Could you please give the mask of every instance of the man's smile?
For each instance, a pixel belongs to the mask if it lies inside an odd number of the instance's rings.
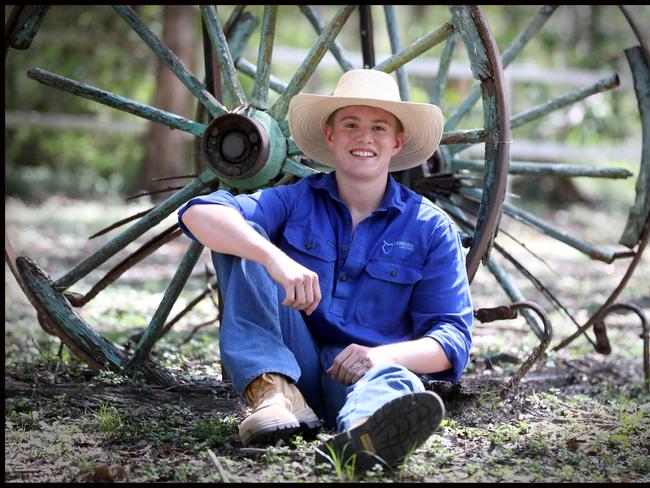
[[[354,149],[349,152],[354,156],[359,157],[375,157],[376,153],[370,150],[364,149]]]

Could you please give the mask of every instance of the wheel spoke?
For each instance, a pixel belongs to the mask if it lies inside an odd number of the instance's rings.
[[[257,77],[257,69],[255,65],[249,61],[244,58],[239,58],[236,63],[237,69],[246,75],[254,79],[258,78]],[[270,74],[269,81],[269,87],[277,93],[282,94],[287,87],[287,84],[286,84],[274,76]]]
[[[466,144],[470,145],[486,141],[486,131],[483,129],[470,129],[468,130],[461,130],[444,132],[441,139],[440,145],[447,145]]]
[[[5,56],[10,45],[16,49],[28,49],[39,28],[42,21],[50,6],[36,5],[15,5],[6,24],[5,31]]]
[[[510,122],[511,129],[518,127],[524,124],[538,119],[550,113],[561,109],[597,93],[606,91],[618,87],[620,83],[618,75],[614,74],[595,83],[577,90],[572,91],[525,111],[511,117]],[[461,144],[455,140],[452,142],[444,141],[448,144],[459,144],[459,145],[449,149],[451,155],[455,154],[465,149],[469,145],[483,141],[478,137],[472,140],[465,141]],[[464,137],[471,138],[469,134]]]
[[[524,124],[540,118],[553,111],[558,110],[597,93],[602,92],[618,87],[620,83],[618,76],[615,74],[586,87],[572,91],[554,99],[552,99],[538,106],[516,115],[511,118],[510,123],[511,128],[519,127]]]
[[[232,11],[223,29],[225,33],[228,33],[232,26],[237,22],[239,17],[245,9],[246,5],[237,5]]]
[[[286,139],[287,143],[287,156],[294,156],[298,155],[303,154],[302,150],[301,150],[292,138],[288,138]]]
[[[176,272],[169,284],[158,308],[154,314],[151,321],[145,330],[141,338],[125,368],[127,372],[136,370],[147,356],[156,341],[160,336],[168,316],[172,308],[189,277],[205,246],[194,240],[190,244]]]
[[[96,251],[55,282],[53,286],[59,291],[64,290],[85,276],[125,247],[129,243],[160,222],[180,206],[191,198],[199,194],[218,179],[211,170],[206,170],[193,182],[177,193],[170,197],[136,223]]]
[[[509,167],[509,174],[516,175],[539,176],[585,177],[605,178],[618,179],[632,176],[634,174],[623,168],[607,167],[602,168],[567,164],[540,163],[538,162],[515,162],[511,161]],[[450,163],[453,170],[464,169],[481,172],[484,170],[484,162],[479,160],[459,159],[455,159]]]
[[[616,257],[616,253],[612,250],[597,246],[581,239],[570,235],[558,229],[532,214],[510,204],[504,201],[503,206],[503,211],[508,215],[544,233],[549,236],[562,242],[590,257],[607,263],[612,263]],[[481,198],[482,192],[479,190],[471,188],[462,188],[460,194],[476,201]]]
[[[401,43],[396,16],[393,5],[384,5],[384,10],[391,47],[391,52],[394,56],[400,49]],[[400,96],[403,101],[410,101],[409,84],[408,77],[403,67],[399,67],[396,71],[398,86],[399,86]]]
[[[43,84],[117,109],[166,126],[184,131],[197,136],[201,136],[206,128],[206,125],[195,122],[180,116],[103,90],[84,83],[55,74],[39,68],[30,68],[27,73],[28,77]]]
[[[277,120],[283,120],[286,116],[290,100],[302,89],[309,79],[350,15],[356,6],[343,6],[337,12],[326,28],[323,31],[316,43],[309,52],[306,58],[293,76],[286,89],[270,109],[269,114]]]
[[[224,85],[235,106],[247,105],[247,98],[242,89],[227,42],[216,13],[215,7],[211,5],[200,5],[202,15],[218,61],[224,76],[222,77]]]
[[[389,73],[394,71],[416,57],[449,38],[454,32],[454,27],[452,23],[446,22],[438,29],[420,38],[391,56],[382,62],[374,66],[373,69]]]
[[[558,6],[543,6],[537,14],[517,36],[509,46],[504,51],[502,56],[503,70],[518,56],[528,42],[541,28]],[[469,112],[481,96],[481,90],[479,86],[475,86],[470,93],[454,112],[450,115],[445,124],[445,130],[451,130],[455,128],[463,117]]]
[[[256,17],[249,13],[245,13],[241,17],[229,31],[225,29],[222,31],[227,35],[228,49],[234,65],[236,66],[246,47],[250,38],[256,29],[259,22]]]
[[[274,42],[277,13],[278,6],[265,6],[258,56],[255,81],[252,93],[252,104],[261,109],[266,109],[268,101],[268,94],[270,79],[270,68]]]
[[[135,12],[128,6],[113,5],[112,7],[116,10],[151,49],[206,108],[214,118],[227,113],[226,109],[203,85],[185,66],[181,60],[163,43],[157,37],[139,18]]]
[[[343,71],[346,72],[355,68],[352,64],[346,57],[343,50],[338,41],[334,40],[329,49]],[[321,35],[325,27],[325,25],[311,5],[300,5],[301,10],[311,23],[319,35]]]
[[[282,171],[286,174],[302,177],[308,176],[312,174],[318,173],[318,171],[314,169],[304,165],[297,162],[294,159],[287,157],[282,167]]]
[[[442,92],[447,83],[449,69],[451,62],[455,46],[458,39],[458,34],[454,33],[446,42],[440,59],[438,71],[436,76],[434,82],[431,92],[430,100],[432,104],[440,105]]]

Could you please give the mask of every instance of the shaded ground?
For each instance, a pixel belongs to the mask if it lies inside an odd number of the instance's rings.
[[[218,357],[218,331],[215,326],[196,327],[217,317],[216,304],[206,298],[155,346],[155,361],[192,383],[183,388],[160,390],[109,372],[94,373],[39,327],[34,312],[5,267],[5,481],[189,481],[193,482],[344,481],[350,478],[344,469],[314,465],[313,450],[318,440],[295,437],[287,446],[242,448],[236,426],[246,413],[227,383],[222,383]],[[650,481],[650,395],[643,390],[642,348],[637,320],[627,315],[607,322],[613,351],[609,356],[598,355],[583,337],[558,352],[550,352],[505,398],[500,395],[505,380],[516,371],[538,342],[522,319],[475,326],[471,364],[461,385],[426,383],[445,398],[448,414],[440,430],[416,451],[399,472],[384,473],[379,469],[366,475],[364,480],[397,481]],[[7,228],[17,252],[28,254],[56,278],[99,244],[85,238],[106,225],[148,207],[105,203],[83,203],[57,198],[32,208],[14,200],[6,201]],[[178,239],[138,265],[81,310],[86,321],[118,345],[125,345],[133,334],[144,330],[188,242]],[[545,277],[579,321],[584,321],[620,279],[622,269],[605,265],[597,266],[538,238],[526,228],[514,229],[530,248],[553,264],[554,273],[534,257],[526,263],[539,277]],[[566,228],[583,231],[588,239],[607,239],[609,213],[593,208],[586,212],[565,212],[556,217]],[[509,302],[488,273],[479,272],[472,286],[476,309]],[[649,316],[650,302],[647,289],[650,273],[647,256],[620,300],[640,305]],[[553,311],[531,284],[517,282],[526,295],[549,310],[555,333],[552,346],[576,328],[569,318]],[[204,289],[206,279],[203,264],[197,267],[172,316]],[[84,291],[103,274],[94,272],[77,286]],[[107,271],[116,259],[101,267]]]

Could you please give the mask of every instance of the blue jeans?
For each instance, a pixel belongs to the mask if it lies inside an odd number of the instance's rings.
[[[272,279],[264,267],[256,262],[213,252],[212,257],[223,302],[223,314],[221,318],[220,349],[223,366],[240,396],[252,380],[264,373],[280,373],[294,382],[311,408],[330,427],[341,433],[360,420],[369,416],[390,400],[411,393],[425,391],[422,382],[415,374],[398,364],[383,364],[372,367],[355,385],[347,386],[330,378],[325,371],[344,347],[316,342],[299,311],[281,304],[284,298],[284,289]],[[249,222],[259,233],[268,238],[264,230],[255,223]]]

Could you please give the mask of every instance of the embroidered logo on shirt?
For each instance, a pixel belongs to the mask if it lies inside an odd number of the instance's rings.
[[[413,251],[414,247],[413,243],[405,241],[395,241],[391,243],[383,239],[382,250],[384,254],[390,254],[394,247],[396,246],[401,249],[408,251]]]

